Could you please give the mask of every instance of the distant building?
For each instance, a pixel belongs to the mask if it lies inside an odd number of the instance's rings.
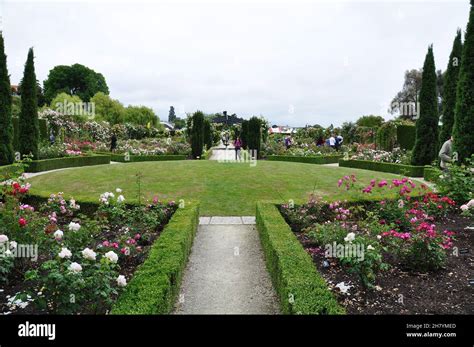
[[[17,85],[11,85],[11,94],[14,96],[18,96],[19,94],[19,86]]]
[[[221,115],[217,116],[212,119],[212,123],[219,123],[229,125],[241,124],[243,121],[243,119],[236,116],[236,114],[228,115],[226,110],[225,112],[224,110],[223,115]]]
[[[286,126],[282,126],[274,125],[268,129],[268,133],[271,134],[282,134],[287,135],[296,133],[298,128],[294,127]]]

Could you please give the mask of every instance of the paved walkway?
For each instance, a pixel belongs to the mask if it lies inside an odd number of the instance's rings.
[[[186,268],[179,297],[175,309],[175,314],[279,314],[279,304],[268,273],[266,269],[258,235],[254,223],[254,217],[201,217],[197,235],[195,239],[189,261]]]

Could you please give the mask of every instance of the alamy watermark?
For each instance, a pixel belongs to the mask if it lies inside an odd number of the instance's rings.
[[[65,99],[63,102],[57,102],[55,105],[56,111],[64,115],[75,116],[84,116],[90,119],[95,118],[95,102],[71,102]]]
[[[355,258],[359,261],[364,261],[365,257],[365,245],[358,243],[350,243],[340,244],[336,242],[331,243],[333,244],[325,244],[325,258]]]
[[[0,257],[24,258],[29,258],[35,262],[38,260],[38,244],[19,244],[13,241],[8,241],[0,244]]]

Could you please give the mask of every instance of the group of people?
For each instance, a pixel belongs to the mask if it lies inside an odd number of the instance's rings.
[[[324,140],[323,137],[319,137],[316,141],[316,145],[319,147],[326,145],[336,150],[338,152],[343,142],[343,137],[340,135],[333,134],[326,140]],[[286,149],[288,150],[292,146],[293,142],[292,136],[288,135],[287,135],[284,140],[284,144]]]

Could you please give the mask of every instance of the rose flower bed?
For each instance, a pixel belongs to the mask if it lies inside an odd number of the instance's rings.
[[[0,208],[0,312],[4,314],[18,313],[23,314],[103,314],[108,312],[126,283],[133,275],[138,265],[144,261],[151,246],[178,207],[172,202],[165,204],[155,199],[146,205],[128,206],[120,189],[102,194],[99,199],[99,206],[96,212],[89,215],[80,214],[81,209],[74,199],[66,200],[62,193],[52,194],[47,202],[37,208],[23,204],[22,200],[28,193],[30,186],[21,175],[19,179],[6,181],[2,188]]]
[[[341,201],[329,203],[311,197],[307,204],[300,206],[281,205],[280,211],[305,249],[311,256],[315,265],[348,314],[474,314],[473,300],[474,288],[468,284],[472,274],[474,259],[469,250],[474,242],[471,205],[474,211],[474,201],[462,205],[462,210],[451,198],[433,193],[424,185],[419,186],[407,178],[377,181],[372,180],[368,186],[360,186],[354,174],[338,180],[339,189],[347,189],[348,194],[366,197],[377,191],[388,190],[396,191],[397,199],[352,203]]]

